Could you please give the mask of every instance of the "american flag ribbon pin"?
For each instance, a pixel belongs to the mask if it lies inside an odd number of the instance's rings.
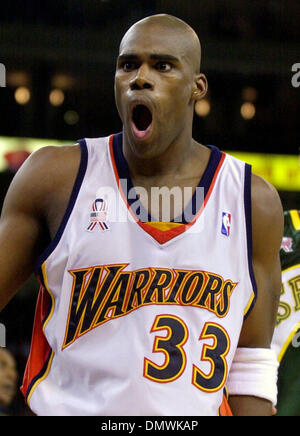
[[[101,230],[105,231],[109,230],[109,227],[106,221],[107,221],[107,203],[104,199],[100,198],[98,198],[93,202],[92,207],[92,211],[90,214],[90,223],[87,229],[91,233],[97,225],[98,224]]]

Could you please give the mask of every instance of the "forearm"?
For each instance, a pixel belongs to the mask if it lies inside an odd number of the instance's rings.
[[[234,416],[273,416],[273,408],[271,402],[262,398],[251,396],[230,396],[228,400],[231,409]]]

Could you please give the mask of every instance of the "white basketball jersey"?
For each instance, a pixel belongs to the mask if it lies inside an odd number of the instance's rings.
[[[251,167],[211,146],[210,159],[199,185],[204,191],[204,198],[191,222],[160,228],[137,218],[141,210],[124,189],[124,184],[132,187],[122,150],[122,133],[105,138],[81,140],[81,163],[71,197],[62,223],[55,237],[38,261],[36,272],[42,285],[38,299],[31,351],[24,378],[22,390],[32,410],[38,415],[199,416],[218,415],[227,378],[235,352],[243,322],[255,303],[256,287],[252,266],[251,243]]]

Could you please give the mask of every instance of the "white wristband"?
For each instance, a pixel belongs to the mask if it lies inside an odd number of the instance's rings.
[[[275,351],[270,349],[256,348],[237,348],[227,381],[227,387],[229,395],[246,395],[259,397],[269,400],[275,406],[277,402],[277,376],[279,363],[277,360]]]

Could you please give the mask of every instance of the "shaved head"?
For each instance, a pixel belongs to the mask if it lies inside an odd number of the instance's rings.
[[[188,24],[174,16],[162,14],[147,17],[137,22],[128,29],[121,42],[117,61],[115,79],[115,93],[117,109],[123,122],[125,147],[128,153],[127,159],[130,153],[136,157],[149,159],[162,154],[171,144],[178,143],[184,148],[186,144],[191,142],[195,102],[204,97],[207,91],[207,80],[204,74],[200,73],[201,47],[199,39],[196,33]]]
[[[142,31],[142,29],[151,28],[153,32],[159,34],[162,30],[167,31],[170,35],[174,34],[174,40],[179,46],[183,56],[191,65],[196,74],[200,72],[201,56],[201,45],[197,34],[186,22],[174,16],[166,14],[157,14],[145,18],[139,21],[129,28],[122,40],[120,46],[120,53],[124,45],[131,38],[132,34],[138,30]]]

